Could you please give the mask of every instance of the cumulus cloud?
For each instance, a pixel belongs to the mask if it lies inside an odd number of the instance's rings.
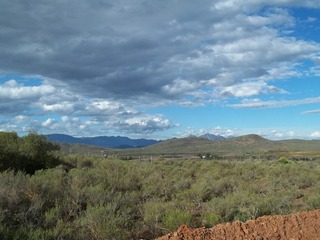
[[[125,130],[130,133],[142,133],[140,132],[151,133],[167,129],[174,127],[174,125],[167,119],[165,119],[161,116],[155,116],[149,115],[151,116],[141,116],[137,117],[129,118],[122,122],[120,122],[116,125],[112,126],[115,128],[120,128],[121,130]]]
[[[44,84],[37,86],[26,86],[17,82],[17,81],[13,79],[3,82],[5,83],[0,84],[0,115],[4,115],[9,114],[18,113],[18,114],[26,112],[35,102],[43,96],[53,94],[55,90],[54,86]]]
[[[44,95],[48,94],[52,94],[54,91],[54,87],[49,85],[31,86],[25,86],[21,84],[19,84],[16,80],[12,79],[12,80],[7,81],[2,84],[0,84],[0,99],[8,99],[12,100],[21,99],[31,99],[38,98]]]
[[[218,94],[225,97],[231,97],[229,96],[240,97],[246,97],[265,94],[283,93],[287,93],[286,91],[273,86],[269,86],[266,82],[258,81],[260,82],[247,82],[222,88],[218,88]]]
[[[41,125],[44,127],[51,128],[53,128],[55,123],[56,123],[56,120],[52,118],[49,118],[43,122],[42,123]]]
[[[150,115],[137,110],[129,105],[113,100],[109,100],[97,98],[87,98],[75,93],[60,87],[49,85],[43,82],[39,86],[29,87],[19,83],[15,80],[9,80],[0,85],[0,96],[3,100],[0,104],[0,116],[5,118],[9,114],[15,114],[16,116],[1,122],[0,126],[4,129],[17,131],[21,133],[26,133],[32,129],[36,129],[40,132],[60,132],[78,135],[80,130],[84,135],[97,134],[104,134],[113,133],[112,128],[124,134],[133,133],[142,135],[175,127],[169,120],[160,115]],[[46,114],[61,115],[60,119],[50,117],[43,121],[36,119]]]
[[[16,80],[12,79],[0,85],[0,99],[9,99],[13,100],[20,99],[24,99],[37,98],[43,95],[52,93],[55,89],[51,86],[46,85],[38,86],[31,86],[33,87],[28,86],[24,86],[18,83]]]
[[[262,130],[259,130],[255,133],[267,139],[274,140],[290,139],[301,138],[302,136],[298,133],[294,131],[287,129],[266,129]]]
[[[224,127],[218,126],[217,126],[213,128],[211,132],[212,134],[219,135],[225,137],[230,137],[235,135],[235,133],[236,129],[232,129]]]

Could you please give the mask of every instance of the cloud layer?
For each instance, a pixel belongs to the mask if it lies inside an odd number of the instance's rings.
[[[275,102],[262,102],[256,98],[262,95],[287,94],[287,90],[277,86],[276,81],[288,78],[315,75],[319,74],[320,43],[306,39],[300,39],[295,36],[295,30],[302,20],[311,25],[319,20],[314,17],[299,20],[290,9],[290,7],[320,9],[319,0],[300,1],[296,0],[264,0],[256,1],[234,0],[205,0],[200,3],[192,0],[157,1],[136,0],[102,1],[98,0],[36,1],[14,0],[0,4],[0,74],[5,75],[16,74],[26,76],[36,76],[43,81],[35,86],[29,86],[13,78],[2,82],[0,92],[0,108],[3,118],[9,115],[20,116],[22,122],[31,118],[41,127],[52,128],[79,126],[83,131],[95,129],[97,133],[107,128],[130,133],[144,132],[149,133],[176,127],[178,123],[173,123],[161,114],[146,114],[145,109],[163,105],[200,106],[235,98],[243,102],[228,105],[234,107],[271,107]],[[305,60],[310,62],[309,68],[303,72],[299,71],[299,67]],[[32,115],[49,115],[53,116],[35,120]],[[290,106],[295,101],[283,103]],[[2,124],[11,122],[3,119]]]
[[[43,129],[68,133],[74,135],[79,134],[79,130],[83,135],[89,135],[93,132],[96,134],[114,133],[114,130],[118,130],[123,133],[137,134],[142,133],[146,134],[164,130],[175,126],[169,120],[164,118],[159,114],[147,114],[137,111],[129,106],[99,98],[85,98],[82,96],[61,88],[60,89],[46,83],[39,86],[26,86],[19,84],[14,80],[10,80],[0,85],[0,99],[4,99],[0,105],[1,112],[12,117],[11,121],[4,121],[0,122],[0,131],[1,126],[7,130],[16,131],[20,126],[24,126],[22,131],[28,131],[32,129],[45,130]],[[46,117],[52,115],[54,117]]]

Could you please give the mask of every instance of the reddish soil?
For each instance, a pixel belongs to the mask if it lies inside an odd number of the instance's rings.
[[[320,209],[313,211],[301,212],[296,214],[288,215],[265,216],[252,220],[243,223],[238,221],[237,222],[221,224],[217,225],[212,228],[202,228],[194,229],[187,226],[183,225],[175,232],[159,238],[156,240],[224,240],[228,239],[237,240],[241,240],[245,239],[250,240],[272,240],[276,239],[297,240],[320,240]]]

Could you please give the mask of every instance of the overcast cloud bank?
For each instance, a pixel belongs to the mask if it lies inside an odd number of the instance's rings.
[[[320,43],[306,38],[300,38],[295,35],[297,27],[311,26],[320,20],[316,18],[295,16],[292,8],[320,9],[319,0],[300,1],[296,0],[264,0],[256,1],[234,0],[208,1],[177,0],[167,1],[124,0],[114,1],[86,0],[56,1],[15,0],[1,3],[0,12],[0,73],[4,77],[0,87],[0,130],[17,130],[24,132],[32,128],[47,132],[63,132],[77,136],[94,135],[118,133],[148,136],[158,132],[179,127],[181,123],[172,121],[162,114],[148,114],[148,109],[169,105],[191,107],[214,105],[223,105],[233,108],[267,108],[305,104],[319,102],[319,97],[289,100],[273,100],[273,96],[290,94],[289,90],[277,86],[277,82],[296,77],[319,76]],[[308,113],[319,113],[315,108]],[[30,79],[37,79],[36,84]]]

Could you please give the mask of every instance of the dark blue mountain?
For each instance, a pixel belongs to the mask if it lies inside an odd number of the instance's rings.
[[[132,139],[127,137],[115,136],[106,136],[88,137],[84,137],[80,138],[69,136],[71,135],[59,134],[48,134],[50,135],[46,135],[49,141],[53,142],[70,143],[88,144],[102,147],[115,148],[136,148],[149,146],[157,143],[160,141],[149,139]]]

